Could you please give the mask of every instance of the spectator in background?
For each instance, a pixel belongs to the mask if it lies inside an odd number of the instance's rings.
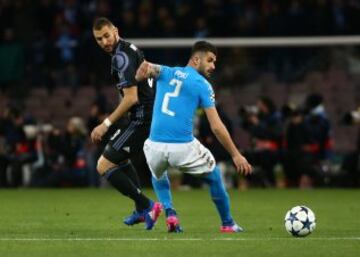
[[[333,143],[331,127],[330,121],[327,116],[323,102],[323,95],[315,93],[307,96],[305,103],[305,109],[306,113],[304,121],[307,133],[307,139],[303,147],[304,151],[308,156],[312,165],[315,169],[309,176],[303,175],[300,182],[304,187],[311,186],[315,183],[318,184],[322,184],[322,181],[319,181],[323,176],[321,169],[323,162],[330,160],[333,154]]]
[[[85,146],[87,134],[87,130],[84,121],[78,117],[73,117],[69,119],[65,133],[61,133],[59,130],[55,129],[49,135],[47,143],[47,148],[45,151],[45,158],[47,161],[45,169],[37,172],[37,175],[32,184],[34,186],[49,186],[53,187],[76,186],[86,186],[88,183],[87,177],[88,173],[88,167],[86,161],[85,150]]]
[[[290,119],[290,122],[286,129],[285,136],[285,151],[284,166],[286,175],[290,186],[298,186],[302,188],[312,187],[314,185],[322,185],[322,179],[324,175],[322,168],[324,163],[332,158],[332,149],[333,145],[331,133],[331,126],[326,114],[323,103],[323,97],[319,94],[314,93],[307,96],[303,112],[298,111],[294,111]]]
[[[2,146],[0,146],[0,185],[3,186],[18,187],[23,185],[23,168],[24,164],[36,162],[37,158],[37,154],[34,141],[28,139],[25,133],[24,126],[24,118],[20,108],[10,107],[4,111],[0,127],[0,139],[2,142]]]
[[[271,99],[267,97],[260,97],[257,102],[257,104],[253,111],[247,110],[243,115],[243,128],[250,133],[252,142],[252,149],[248,152],[245,155],[255,167],[259,168],[250,179],[254,182],[260,182],[262,186],[270,187],[275,185],[274,165],[278,164],[282,137],[282,120],[281,115],[277,110],[275,105]]]
[[[292,109],[294,110],[290,110],[288,123],[285,127],[284,148],[284,155],[283,162],[287,185],[289,187],[295,187],[299,186],[300,179],[302,175],[308,173],[303,173],[310,169],[311,165],[309,163],[308,159],[305,155],[303,147],[306,141],[307,135],[306,127],[304,121],[304,116],[301,110],[297,109]]]

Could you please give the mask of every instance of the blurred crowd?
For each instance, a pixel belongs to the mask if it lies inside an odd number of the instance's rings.
[[[81,85],[95,85],[104,83],[105,77],[98,74],[107,74],[107,58],[96,47],[92,35],[91,27],[94,16],[108,16],[120,28],[120,34],[127,38],[139,37],[143,38],[154,37],[187,37],[194,38],[217,37],[276,36],[337,35],[360,34],[360,4],[358,0],[301,0],[282,1],[268,0],[249,1],[245,0],[202,0],[198,1],[182,0],[171,1],[167,0],[125,0],[121,1],[111,0],[0,0],[0,33],[1,37],[0,48],[0,89],[4,90],[16,88],[17,95],[26,94],[26,90],[19,90],[33,86],[45,86],[51,90],[58,85],[67,85],[75,89]],[[172,57],[167,59],[168,62],[183,62],[183,55],[178,50]],[[153,51],[146,54],[154,60],[163,60],[161,51]],[[281,55],[289,53],[274,51],[273,56],[268,56],[270,60],[277,56],[282,63]],[[304,52],[298,52],[293,61],[302,56]]]
[[[230,157],[212,133],[204,115],[200,115],[198,135],[200,139],[214,154],[219,164],[224,166],[224,172],[223,176],[227,186],[243,189],[250,187],[275,187],[279,188],[290,187],[297,187],[304,188],[338,186],[343,187],[358,187],[360,183],[360,174],[359,163],[360,159],[359,136],[354,142],[354,150],[342,153],[339,161],[339,154],[335,149],[333,133],[333,125],[326,110],[323,96],[319,93],[311,93],[306,96],[303,103],[298,105],[286,104],[279,108],[270,97],[260,95],[254,105],[241,106],[238,111],[239,123],[233,123],[234,118],[229,117],[218,105],[219,113],[231,134],[235,136],[233,132],[235,126],[240,126],[243,132],[248,134],[250,143],[248,147],[243,148],[243,153],[255,169],[251,176],[243,177],[236,174],[233,168]],[[351,125],[360,124],[359,111],[344,116],[343,125]]]
[[[11,104],[0,103],[0,187],[42,186],[100,186],[95,163],[103,147],[89,142],[89,132],[104,119],[109,111],[106,101],[99,96],[89,110],[88,117],[70,117],[65,128],[59,128],[29,115],[24,100],[33,87],[46,87],[49,97],[56,88],[66,87],[72,89],[75,97],[79,87],[86,85],[100,89],[110,85],[109,58],[96,46],[91,29],[94,17],[107,16],[119,27],[120,35],[125,38],[182,37],[196,38],[219,37],[254,37],[332,35],[355,35],[360,33],[360,0],[291,0],[287,1],[265,0],[174,0],[10,0],[0,0],[0,102],[4,94]],[[231,117],[219,106],[221,117],[231,132],[239,125],[251,138],[251,146],[244,152],[256,169],[253,176],[246,179],[235,174],[228,156],[211,133],[203,114],[199,112],[197,132],[203,143],[212,150],[220,164],[225,167],[224,179],[229,187],[245,188],[249,186],[278,187],[296,186],[303,187],[336,185],[341,186],[359,186],[359,170],[360,142],[355,152],[348,153],[340,166],[335,170],[333,164],[332,129],[324,108],[321,95],[309,95],[303,106],[295,108],[289,105],[280,110],[269,97],[259,97],[256,104],[240,108],[238,118]],[[214,80],[221,86],[240,86],[259,77],[261,73],[273,73],[278,81],[296,80],[308,71],[329,69],[330,65],[348,69],[360,66],[359,49],[352,47],[344,49],[318,48],[268,48],[246,49],[235,47],[221,50]],[[187,55],[183,49],[145,49],[145,55],[150,60],[171,65],[185,64]],[[175,185],[201,186],[201,182],[191,177],[174,175],[173,180]],[[140,174],[144,184],[149,185],[149,174]],[[234,120],[240,120],[242,124],[237,124]],[[71,106],[71,99],[66,103]]]
[[[246,178],[238,175],[233,168],[230,156],[213,135],[203,112],[198,112],[195,132],[200,141],[212,151],[219,165],[223,166],[223,176],[227,186],[243,189],[250,187],[293,187],[308,188],[326,186],[335,186],[356,187],[360,185],[359,159],[360,153],[360,148],[346,154],[338,166],[334,165],[334,149],[331,124],[326,112],[322,95],[314,93],[308,95],[304,103],[300,106],[285,105],[281,109],[275,105],[271,98],[260,96],[254,105],[241,107],[238,112],[240,124],[236,124],[223,110],[221,105],[218,106],[219,114],[232,135],[236,125],[249,134],[250,142],[250,147],[241,150],[254,167],[254,173]],[[89,132],[107,116],[105,109],[101,102],[94,102],[86,119],[78,117],[71,117],[63,131],[50,124],[39,124],[32,117],[28,117],[18,108],[9,106],[2,114],[0,118],[0,187],[7,187],[30,186],[38,187],[101,186],[101,182],[95,169],[97,160],[105,144],[95,145],[89,141]],[[174,186],[198,187],[202,186],[201,180],[196,178],[171,171],[170,176]],[[139,174],[144,185],[150,186],[150,174]],[[115,131],[109,131],[104,141],[110,136]],[[121,119],[119,123],[128,121]]]

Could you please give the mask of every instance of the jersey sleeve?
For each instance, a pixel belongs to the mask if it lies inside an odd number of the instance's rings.
[[[170,67],[164,65],[160,65],[160,72],[158,77],[159,81],[161,79],[163,79],[169,76],[171,69]]]
[[[200,100],[200,107],[205,109],[207,108],[214,107],[215,105],[215,94],[213,89],[210,83],[206,81],[201,81],[197,82],[200,83],[199,87],[198,87],[200,91],[199,90]]]
[[[118,82],[117,88],[124,88],[132,86],[137,84],[137,82],[135,78],[136,70],[137,70],[135,57],[131,56],[124,52],[117,52],[112,58],[112,71],[117,74]]]

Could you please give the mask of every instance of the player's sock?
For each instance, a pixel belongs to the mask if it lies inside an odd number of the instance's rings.
[[[173,209],[172,197],[170,189],[170,182],[168,177],[167,170],[163,175],[163,176],[158,179],[153,176],[152,177],[152,184],[157,197],[163,206],[164,209]]]
[[[231,216],[230,211],[230,201],[229,197],[222,180],[220,168],[217,165],[214,170],[210,173],[206,175],[205,180],[209,185],[210,187],[210,192],[212,199],[216,206],[218,212],[222,221],[222,225],[232,225],[234,222]]]
[[[177,214],[175,210],[176,209],[171,208],[167,208],[166,210],[165,208],[165,215],[166,217],[173,216],[177,216]]]
[[[142,211],[150,207],[150,199],[149,199],[144,195],[142,193],[139,187],[136,186],[123,171],[123,166],[119,166],[112,168],[105,172],[104,176],[112,185],[114,187],[121,193],[135,201],[136,209],[138,211]]]
[[[122,171],[126,174],[136,187],[141,188],[141,186],[139,178],[135,169],[131,162],[127,162],[129,163],[123,165],[122,167]]]

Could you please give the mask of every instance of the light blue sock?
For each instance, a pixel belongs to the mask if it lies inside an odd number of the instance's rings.
[[[170,182],[168,177],[167,170],[163,175],[163,176],[158,179],[152,176],[152,184],[157,197],[163,206],[165,210],[169,208],[173,208],[172,197],[170,187]]]
[[[233,221],[232,217],[230,213],[230,201],[229,197],[222,180],[220,168],[217,165],[212,172],[207,175],[204,179],[206,182],[210,187],[210,193],[213,201],[216,206],[218,212],[220,216],[222,223],[222,225],[232,225]]]

